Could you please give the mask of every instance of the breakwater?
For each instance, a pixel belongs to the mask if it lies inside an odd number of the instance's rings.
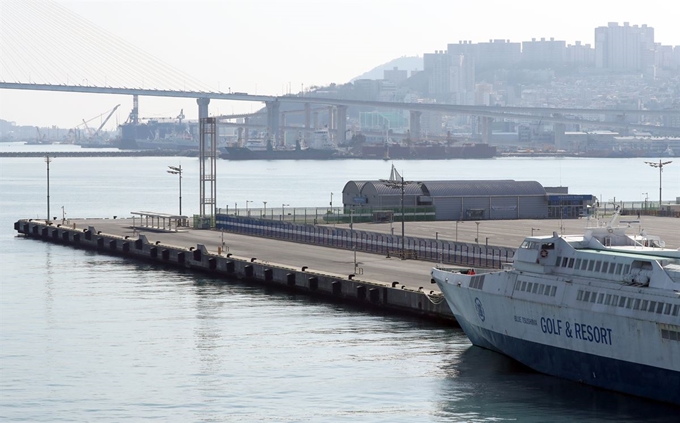
[[[103,232],[94,226],[78,227],[78,223],[64,224],[29,219],[16,221],[13,228],[24,236],[71,247],[95,250],[103,254],[117,255],[211,274],[217,277],[224,277],[250,282],[258,282],[312,295],[317,295],[376,308],[415,315],[428,318],[453,322],[454,318],[442,295],[431,282],[427,273],[422,280],[428,280],[427,284],[415,286],[406,281],[390,281],[370,280],[357,273],[340,274],[322,269],[317,265],[313,269],[308,266],[299,267],[277,262],[273,257],[265,260],[228,253],[219,246],[216,251],[202,242],[190,247],[177,246],[183,241],[175,237],[180,233],[164,233],[164,241],[151,241],[147,235],[141,234],[134,236]],[[214,231],[191,230],[193,236],[208,238],[215,235]]]

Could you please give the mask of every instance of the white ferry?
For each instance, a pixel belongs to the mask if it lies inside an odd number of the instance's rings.
[[[502,353],[537,371],[611,390],[680,405],[680,250],[667,249],[659,238],[644,235],[630,236],[625,233],[628,225],[618,224],[618,211],[609,222],[586,228],[585,235],[573,236],[534,236],[526,238],[516,253],[513,265],[501,271],[486,273],[438,268],[432,269],[431,276],[440,288],[459,323],[473,344]]]

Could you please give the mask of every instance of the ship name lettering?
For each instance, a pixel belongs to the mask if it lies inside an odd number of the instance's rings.
[[[594,326],[582,323],[574,323],[573,327],[574,329],[574,338],[590,342],[599,343],[607,345],[612,345],[612,329],[604,327]]]
[[[538,323],[536,319],[524,317],[525,316],[519,316],[515,315],[514,317],[514,321],[516,322],[525,324],[529,325],[538,326]]]
[[[561,335],[562,329],[562,320],[558,319],[541,317],[540,321],[542,333],[552,334],[557,336]]]

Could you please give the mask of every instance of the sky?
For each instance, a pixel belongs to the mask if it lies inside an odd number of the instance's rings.
[[[655,40],[665,45],[680,45],[680,32],[677,27],[677,18],[680,14],[680,2],[665,0],[632,1],[626,0],[583,1],[575,0],[561,3],[533,0],[501,1],[411,0],[221,0],[165,1],[57,0],[58,4],[83,17],[98,27],[199,80],[216,91],[233,91],[272,95],[279,95],[318,85],[346,82],[368,70],[401,56],[419,56],[437,50],[445,50],[447,44],[465,40],[480,42],[492,39],[507,39],[518,42],[544,37],[574,42],[593,43],[594,28],[612,22],[649,25],[655,28]],[[109,111],[117,104],[121,106],[106,127],[110,130],[125,120],[132,106],[132,98],[127,96],[0,90],[0,118],[25,125],[72,127]],[[196,100],[165,99],[141,97],[139,114],[144,117],[175,117],[182,108],[187,118],[197,118]],[[211,114],[243,113],[259,110],[261,103],[213,101],[210,106]],[[72,45],[74,34],[62,33],[50,40],[60,45]],[[63,57],[64,61],[53,66],[69,66],[69,57]],[[0,0],[0,17],[8,0]],[[66,83],[63,76],[51,83]]]

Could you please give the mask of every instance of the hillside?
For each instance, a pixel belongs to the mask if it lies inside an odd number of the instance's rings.
[[[383,71],[386,69],[392,69],[396,67],[410,71],[415,70],[423,70],[423,57],[400,57],[378,66],[352,79],[350,82],[353,82],[358,79],[370,79],[374,80],[383,79]]]

